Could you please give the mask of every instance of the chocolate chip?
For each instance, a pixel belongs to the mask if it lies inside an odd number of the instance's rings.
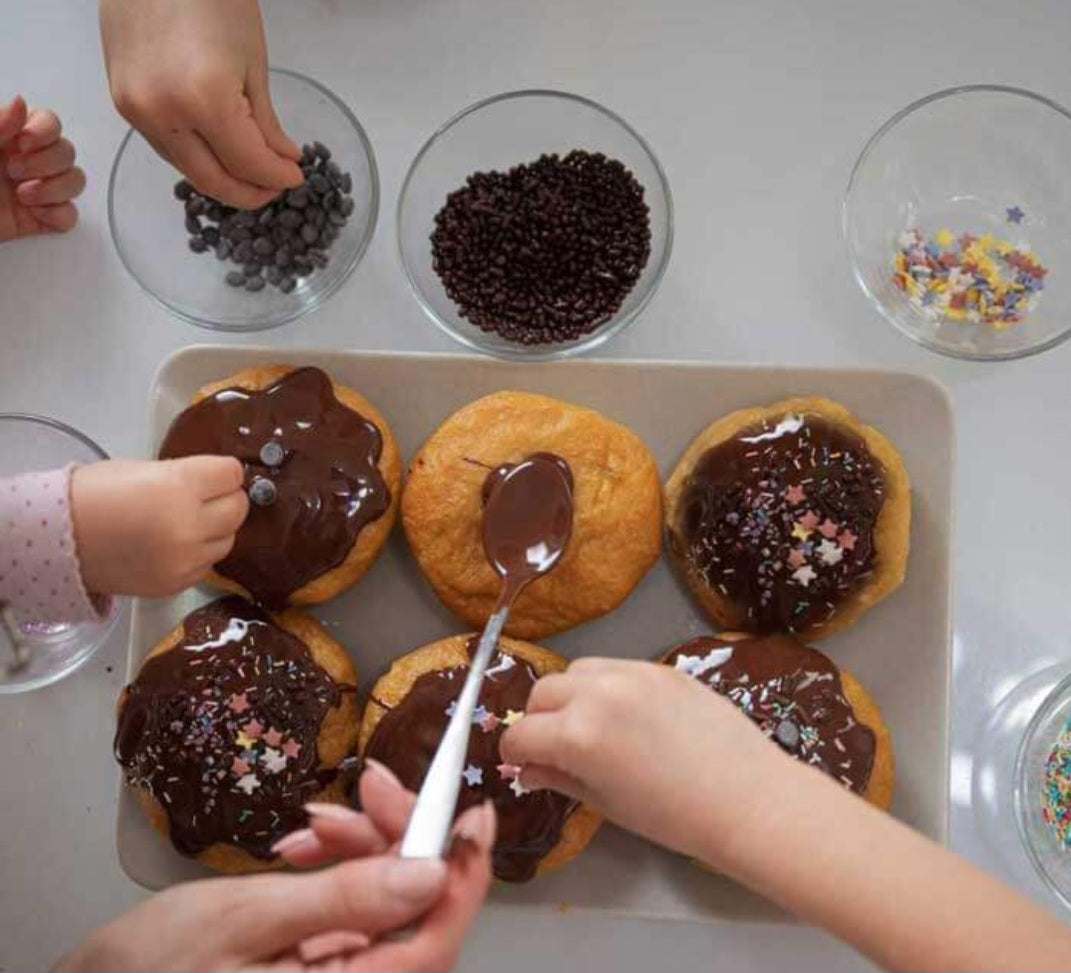
[[[186,230],[191,234],[199,234],[202,228],[200,221],[197,216],[191,215],[187,215],[185,221]]]
[[[195,253],[203,253],[208,249],[208,245],[202,237],[198,236],[194,236],[189,239],[189,249]]]
[[[185,206],[186,215],[197,216],[203,214],[207,207],[205,199],[194,192],[186,201]]]
[[[269,467],[277,467],[282,463],[285,458],[286,453],[284,447],[277,441],[272,440],[265,443],[261,448],[259,455],[261,463]]]
[[[243,274],[248,278],[261,276],[262,270],[262,265],[255,263],[251,263],[245,265],[242,269]]]
[[[278,215],[278,222],[283,226],[290,229],[294,229],[302,225],[304,218],[301,213],[295,210],[285,210]]]
[[[271,226],[275,220],[276,216],[275,209],[268,207],[263,210],[258,219],[258,224],[265,227]]]
[[[210,246],[214,246],[220,242],[220,232],[218,228],[214,226],[207,226],[203,228],[201,235],[206,244]]]
[[[346,224],[347,219],[341,212],[333,211],[328,214],[328,221],[335,226],[340,227]]]
[[[231,255],[232,246],[230,241],[225,239],[221,239],[215,248],[216,258],[222,261],[229,259]]]
[[[778,723],[775,729],[774,734],[776,740],[785,750],[794,750],[799,744],[801,735],[798,725],[793,721],[789,719],[782,719]]]
[[[278,285],[280,290],[285,293],[290,293],[296,288],[296,282],[294,278],[290,276],[284,276]]]
[[[613,317],[639,278],[650,254],[650,218],[642,186],[622,163],[598,153],[575,150],[563,156],[548,155],[505,171],[471,173],[463,186],[450,193],[435,218],[431,235],[433,267],[461,315],[478,327],[518,343],[528,345],[577,340]]]
[[[240,287],[244,286],[246,278],[242,271],[234,270],[228,272],[225,277],[225,280],[227,284],[233,287]]]
[[[308,245],[315,244],[319,238],[319,231],[317,227],[311,223],[306,223],[301,229],[301,239]]]
[[[338,184],[339,188],[343,194],[348,194],[352,192],[353,182],[350,172],[344,172]]]
[[[272,255],[276,249],[275,245],[269,237],[260,237],[253,241],[252,246],[254,253],[264,256]]]
[[[339,211],[343,216],[349,217],[354,210],[355,204],[352,197],[346,196],[341,201]]]
[[[187,180],[183,179],[177,182],[174,187],[174,194],[177,199],[184,201],[190,198],[194,191],[193,186]]]
[[[274,483],[268,478],[259,476],[254,478],[248,489],[248,495],[251,502],[260,507],[267,507],[275,504],[277,497],[277,490]]]
[[[248,277],[245,282],[245,288],[247,291],[254,292],[262,290],[265,287],[266,283],[262,277],[257,276],[255,277]]]
[[[249,263],[253,255],[252,245],[248,240],[239,242],[232,252],[232,257],[236,262],[244,264]]]
[[[273,265],[269,265],[264,271],[264,275],[268,282],[274,285],[279,285],[283,275],[281,269]]]
[[[289,247],[282,245],[276,251],[274,257],[275,264],[279,267],[284,268],[290,265],[291,259],[291,252]]]
[[[315,173],[309,177],[308,182],[310,188],[319,195],[323,195],[331,190],[331,183],[325,176],[319,173]]]
[[[314,141],[312,145],[312,153],[318,158],[326,161],[331,159],[331,152],[324,144],[318,141]]]
[[[287,205],[293,209],[303,209],[309,204],[309,192],[306,187],[302,186],[295,189],[289,190],[287,194]]]

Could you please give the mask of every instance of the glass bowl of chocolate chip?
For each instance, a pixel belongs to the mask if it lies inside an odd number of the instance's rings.
[[[602,344],[632,323],[648,304],[665,272],[671,250],[673,231],[672,199],[666,175],[648,143],[618,115],[588,99],[561,91],[523,90],[498,95],[467,108],[441,126],[420,149],[406,177],[397,209],[397,232],[401,263],[414,294],[431,321],[460,343],[493,356],[510,359],[555,359],[579,354]]]
[[[361,260],[373,234],[379,203],[378,176],[372,147],[359,121],[339,98],[316,81],[291,71],[273,69],[269,74],[273,106],[286,133],[303,147],[300,165],[306,182],[283,193],[258,210],[237,210],[202,194],[157,154],[141,134],[131,129],[122,141],[110,177],[108,207],[112,235],[122,263],[144,290],[178,317],[204,328],[233,332],[262,330],[282,325],[315,308],[337,290]]]

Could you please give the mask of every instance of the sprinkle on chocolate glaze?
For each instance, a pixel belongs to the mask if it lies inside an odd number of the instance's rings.
[[[691,676],[729,699],[758,725],[763,732],[796,758],[818,768],[860,795],[867,791],[877,743],[873,730],[858,721],[844,693],[837,667],[823,654],[785,635],[772,635],[730,642],[714,637],[698,637],[672,650],[664,662]]]
[[[522,882],[533,878],[540,861],[558,844],[565,820],[577,804],[568,798],[548,790],[528,791],[520,785],[515,769],[501,761],[499,739],[506,727],[517,720],[527,703],[528,695],[538,677],[528,662],[500,651],[493,656],[482,685],[467,752],[465,772],[457,807],[458,814],[490,797],[494,802],[498,817],[498,832],[493,853],[494,874],[503,881]],[[467,674],[467,665],[425,673],[417,678],[403,700],[393,709],[377,699],[370,701],[387,709],[376,726],[363,754],[388,766],[409,790],[418,791],[437,748]],[[478,641],[474,639],[467,645],[470,655]]]
[[[345,561],[363,527],[383,515],[390,507],[391,493],[377,466],[382,450],[381,430],[335,397],[329,377],[318,368],[299,368],[287,374],[262,391],[226,388],[188,408],[175,418],[160,449],[161,459],[204,454],[236,456],[245,466],[245,486],[254,502],[229,556],[215,566],[218,573],[239,583],[257,600],[275,609],[283,607],[291,593]]]
[[[884,469],[859,436],[819,416],[789,414],[773,425],[766,420],[705,451],[688,477],[678,503],[670,543],[711,589],[738,606],[741,624],[756,632],[805,631],[828,620],[841,602],[872,575],[874,561],[873,530],[885,496]]]
[[[115,735],[114,752],[129,783],[147,790],[167,813],[171,840],[179,852],[193,856],[217,842],[229,843],[261,859],[270,859],[272,844],[308,821],[302,806],[335,778],[333,768],[319,768],[317,741],[324,717],[352,687],[340,687],[313,659],[306,645],[243,599],[228,596],[187,615],[180,644],[148,660],[126,691]]]

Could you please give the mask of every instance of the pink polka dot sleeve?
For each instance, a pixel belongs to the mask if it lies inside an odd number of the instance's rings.
[[[0,479],[0,601],[11,606],[21,621],[76,622],[103,619],[110,609],[110,598],[88,594],[83,584],[75,545],[70,503],[71,466],[59,470],[29,473],[8,479]]]

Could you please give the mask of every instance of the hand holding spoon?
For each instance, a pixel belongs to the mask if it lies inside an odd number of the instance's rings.
[[[485,671],[515,599],[528,583],[550,571],[559,561],[571,536],[573,516],[572,480],[566,463],[548,454],[535,454],[514,466],[501,468],[493,473],[483,516],[483,543],[489,561],[503,580],[501,593],[472,657],[468,674],[452,716],[421,787],[400,848],[401,858],[440,858],[447,849],[473,717]]]

